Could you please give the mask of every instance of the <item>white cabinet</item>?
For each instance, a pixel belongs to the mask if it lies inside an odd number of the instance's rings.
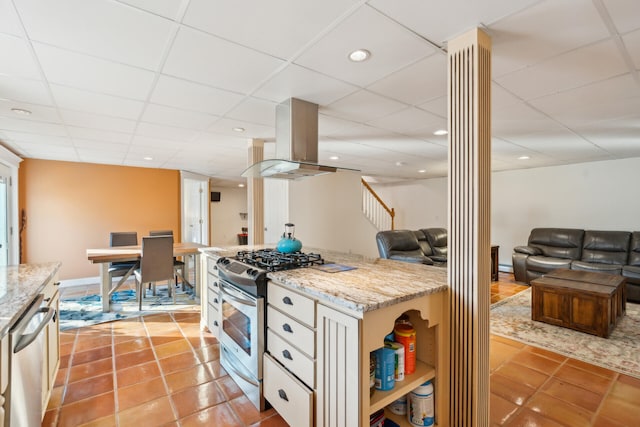
[[[203,293],[202,302],[202,315],[205,324],[214,337],[218,338],[221,321],[219,310],[219,281],[217,264],[216,263],[218,258],[207,256],[206,258],[206,292]]]
[[[6,334],[0,341],[0,427],[5,426],[5,412],[4,408],[8,389],[9,379],[10,356],[9,343],[9,338]]]
[[[46,284],[43,290],[45,304],[55,310],[56,314],[50,323],[46,326],[45,339],[45,344],[43,354],[43,391],[42,389],[43,415],[46,409],[51,393],[53,389],[60,362],[60,343],[59,320],[59,300],[60,296],[59,289],[59,282],[56,275]]]
[[[313,396],[316,383],[315,355],[316,351],[316,337],[314,328],[316,320],[316,300],[271,281],[267,284],[267,352],[264,357],[264,373],[263,384],[265,397],[284,419],[292,426],[313,426],[314,411]]]

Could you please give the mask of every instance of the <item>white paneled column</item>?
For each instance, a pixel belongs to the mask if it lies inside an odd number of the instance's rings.
[[[489,317],[491,264],[490,257],[490,235],[491,103],[490,95],[491,75],[491,39],[479,29],[474,29],[448,42],[449,175],[448,182],[449,217],[448,221],[449,237],[448,273],[451,289],[451,315],[450,343],[451,347],[450,418],[451,426],[489,426]]]
[[[264,243],[264,191],[263,178],[247,178],[248,217],[248,244],[251,245]],[[264,141],[259,139],[253,139],[249,141],[248,156],[248,167],[263,160],[264,156]]]

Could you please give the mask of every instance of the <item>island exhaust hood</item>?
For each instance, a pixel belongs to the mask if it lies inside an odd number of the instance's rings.
[[[295,179],[329,173],[336,172],[338,168],[330,166],[318,165],[318,105],[295,98],[291,98],[276,106],[276,158],[261,161],[252,165],[241,174],[242,177],[253,178],[269,177],[270,178]]]

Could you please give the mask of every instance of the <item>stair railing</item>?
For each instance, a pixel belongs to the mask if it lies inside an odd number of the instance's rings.
[[[362,209],[364,214],[379,231],[386,230],[393,230],[395,213],[394,208],[389,208],[384,202],[365,180],[361,178],[362,186]]]

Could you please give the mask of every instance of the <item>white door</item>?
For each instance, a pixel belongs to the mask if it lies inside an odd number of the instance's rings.
[[[280,239],[284,231],[284,224],[289,222],[289,196],[289,180],[275,179],[264,178],[264,224],[265,228],[264,235],[264,242],[267,244],[276,244]]]
[[[182,241],[187,242],[199,243],[205,245],[209,245],[209,232],[208,209],[209,191],[208,178],[186,172],[182,172]]]
[[[8,208],[9,180],[9,175],[4,176],[2,168],[0,168],[0,194],[0,266],[4,266],[8,265],[9,243],[8,234],[8,227],[9,223],[8,218],[9,212]]]

